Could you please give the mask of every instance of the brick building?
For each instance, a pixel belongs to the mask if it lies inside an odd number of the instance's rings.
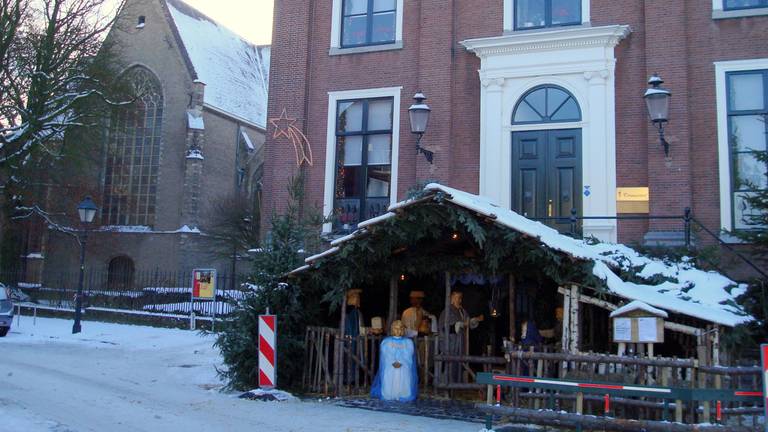
[[[268,46],[255,46],[179,0],[128,0],[105,42],[115,50],[123,71],[120,79],[135,89],[139,99],[129,107],[115,110],[106,131],[102,150],[94,158],[98,183],[89,188],[100,210],[88,242],[86,265],[93,272],[131,274],[135,271],[187,271],[194,267],[213,267],[230,272],[232,260],[213,254],[210,240],[206,234],[220,202],[225,199],[240,200],[255,205],[262,174],[270,50]],[[77,268],[77,247],[71,237],[51,230],[37,230],[29,234],[41,238],[26,242],[22,280],[34,282],[51,278],[64,271],[75,273]],[[52,196],[64,193],[53,187]],[[72,197],[75,204],[83,195]]]
[[[285,205],[287,180],[303,168],[307,179],[306,205],[315,206],[336,219],[323,230],[336,234],[352,229],[356,223],[385,211],[388,205],[404,198],[408,190],[430,179],[483,196],[530,217],[567,216],[574,207],[579,215],[610,217],[624,214],[679,215],[689,206],[694,216],[712,231],[742,229],[747,209],[742,198],[750,190],[743,180],[766,188],[766,167],[755,162],[753,151],[766,151],[765,117],[768,111],[768,4],[765,0],[726,0],[669,2],[613,0],[421,0],[277,0],[275,11],[268,117],[279,127],[295,119],[292,125],[305,134],[314,160],[299,167],[290,136],[269,131],[265,145],[264,215]],[[584,232],[612,242],[676,243],[682,235],[680,221],[590,219],[583,221]],[[666,137],[671,149],[666,158],[642,98],[650,75],[659,74],[672,94]],[[432,118],[421,145],[435,153],[432,164],[416,152],[416,137],[409,132],[408,108],[418,90],[427,96]],[[617,201],[619,192],[639,194],[636,202]]]

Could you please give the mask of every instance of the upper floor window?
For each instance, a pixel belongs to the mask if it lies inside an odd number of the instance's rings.
[[[390,203],[390,194],[392,178],[392,153],[393,97],[367,99],[337,101],[336,121],[336,174],[334,194],[334,212],[338,222],[337,229],[346,230],[354,229],[359,222],[385,213]]]
[[[514,0],[514,26],[515,30],[520,30],[550,27],[573,25],[577,25],[582,23],[582,0]]]
[[[130,87],[130,91],[137,99],[130,105],[116,108],[113,112],[108,136],[104,183],[103,218],[104,224],[113,225],[154,226],[155,220],[157,185],[162,134],[163,110],[163,99],[161,87],[155,76],[145,68],[135,67],[127,72],[124,78]]]
[[[342,48],[395,43],[396,38],[397,0],[343,0],[342,13],[341,44]]]
[[[746,9],[755,8],[768,7],[768,0],[723,0],[724,10],[731,10]]]
[[[754,193],[768,189],[768,165],[757,158],[758,154],[765,153],[768,148],[766,141],[768,136],[768,70],[731,72],[726,75],[727,91],[728,130],[731,173],[733,225],[734,229],[745,229],[756,228],[753,221],[754,211],[745,199]]]

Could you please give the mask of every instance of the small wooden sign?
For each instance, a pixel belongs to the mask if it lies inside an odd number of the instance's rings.
[[[664,319],[656,317],[639,317],[635,318],[629,317],[624,317],[620,318],[614,318],[613,342],[640,343],[664,343]]]
[[[634,301],[622,307],[610,314],[613,322],[613,341],[619,343],[664,343],[664,322],[667,315],[665,311],[654,308],[642,302]]]

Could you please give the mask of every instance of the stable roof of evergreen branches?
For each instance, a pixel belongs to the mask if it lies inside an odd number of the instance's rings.
[[[390,207],[387,213],[359,224],[357,231],[332,242],[330,249],[306,259],[306,264],[289,274],[326,287],[327,300],[337,302],[347,288],[389,279],[393,275],[403,274],[426,275],[450,272],[455,274],[469,272],[487,275],[514,274],[527,274],[547,277],[559,284],[577,283],[630,300],[638,300],[659,308],[710,322],[732,327],[753,320],[734,300],[747,289],[719,273],[697,269],[689,258],[676,261],[647,257],[624,245],[597,242],[593,239],[581,240],[567,236],[539,222],[532,221],[485,198],[432,182],[415,196]]]

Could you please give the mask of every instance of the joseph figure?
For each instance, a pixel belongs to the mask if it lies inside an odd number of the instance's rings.
[[[477,328],[480,322],[484,319],[483,315],[474,318],[470,318],[466,310],[462,307],[463,297],[463,293],[454,290],[450,297],[450,306],[441,313],[439,320],[439,331],[441,335],[441,340],[440,349],[444,350],[444,341],[447,336],[448,348],[447,355],[467,355],[467,348],[468,330]],[[453,383],[459,382],[461,374],[461,369],[458,363],[454,362],[448,362],[446,372]],[[448,323],[448,335],[445,334],[445,324]]]

